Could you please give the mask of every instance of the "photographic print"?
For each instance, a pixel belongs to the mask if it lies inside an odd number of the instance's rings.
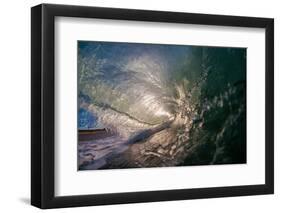
[[[42,4],[31,7],[31,204],[42,209],[133,203],[272,194],[274,193],[274,18],[269,18],[211,14],[203,14],[176,12],[50,4]]]
[[[77,146],[78,170],[116,169],[208,165],[231,164],[246,164],[246,48],[156,44],[109,42],[92,41],[77,41],[77,52],[78,62],[77,66],[78,78],[77,104],[78,120],[77,129],[78,139]]]

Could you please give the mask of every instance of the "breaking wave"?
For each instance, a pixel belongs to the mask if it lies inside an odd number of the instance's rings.
[[[166,129],[178,140],[185,144],[191,141],[191,137],[200,134],[204,137],[207,133],[198,133],[195,127],[202,128],[208,124],[210,118],[205,117],[212,110],[219,115],[215,119],[223,117],[222,123],[225,121],[239,109],[243,112],[245,111],[245,95],[240,85],[245,85],[245,71],[244,67],[245,55],[245,50],[229,48],[214,48],[168,45],[134,44],[102,42],[83,42],[79,49],[78,64],[79,107],[89,112],[96,118],[95,123],[89,127],[104,128],[122,138],[125,144],[131,144],[139,141],[143,141]],[[176,164],[190,164],[185,153]],[[214,130],[213,137],[219,133],[221,128]],[[217,155],[217,148],[212,149],[213,155]],[[227,107],[228,112],[218,112]],[[165,143],[166,138],[161,138],[161,143]],[[233,67],[231,63],[238,63]],[[232,69],[235,69],[235,73],[231,73]],[[238,101],[238,106],[233,105]],[[213,162],[213,158],[207,162]],[[222,63],[221,59],[227,60]]]

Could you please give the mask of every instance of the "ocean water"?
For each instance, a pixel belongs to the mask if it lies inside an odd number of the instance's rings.
[[[226,164],[246,163],[246,48],[192,46],[103,42],[78,41],[78,129],[104,129],[106,134],[101,138],[90,137],[87,141],[78,140],[79,170],[135,168],[175,166]]]

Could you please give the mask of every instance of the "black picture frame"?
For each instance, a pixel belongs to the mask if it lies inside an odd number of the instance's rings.
[[[107,8],[97,7],[74,6],[46,4],[42,4],[31,8],[31,103],[31,172],[31,204],[37,207],[45,209],[50,208],[70,207],[112,204],[147,202],[220,197],[268,194],[274,193],[274,20],[270,18],[263,18],[217,15],[155,11]],[[231,186],[207,188],[170,190],[121,193],[65,196],[56,197],[54,194],[55,185],[54,156],[55,109],[54,60],[54,21],[57,16],[68,17],[93,18],[153,22],[190,24],[245,27],[256,28],[264,28],[266,33],[265,63],[266,106],[265,167],[265,184],[257,185]]]

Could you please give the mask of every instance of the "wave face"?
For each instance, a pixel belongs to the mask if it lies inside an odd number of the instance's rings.
[[[133,44],[96,43],[81,49],[81,58],[79,58],[79,90],[90,98],[92,105],[90,109],[99,119],[99,123],[114,129],[119,129],[121,125],[124,132],[132,132],[132,129],[146,128],[160,124],[173,118],[177,108],[175,83],[172,78],[172,68],[177,63],[173,55],[174,47],[158,45],[152,45]],[[177,47],[181,49],[181,55],[177,52],[178,55],[183,57],[188,51],[188,47]]]
[[[102,144],[107,144],[106,154],[100,155],[101,151],[92,153],[93,156],[102,156],[82,168],[94,169],[99,168],[94,162],[103,162],[101,167],[109,164],[105,158],[122,153],[126,150],[136,146],[131,145],[140,141],[145,144],[151,143],[154,137],[163,144],[168,143],[172,145],[171,136],[176,139],[176,143],[186,143],[191,140],[191,129],[201,122],[205,122],[204,117],[215,105],[216,109],[223,108],[223,104],[231,105],[231,97],[236,95],[236,83],[245,82],[245,50],[237,48],[214,48],[172,45],[142,44],[102,42],[87,42],[79,41],[78,46],[78,79],[79,101],[79,111],[83,112],[83,128],[104,128],[115,135],[118,142],[114,143],[114,136],[110,138],[111,147],[105,140],[97,140]],[[179,160],[168,162],[169,165],[188,163],[186,154],[180,154]],[[235,109],[240,107],[243,113],[245,107],[244,90],[242,96],[236,97],[239,103]],[[83,149],[90,149],[85,142],[80,148],[79,152],[83,162]],[[125,165],[110,166],[116,168],[131,167],[127,161]],[[85,115],[90,114],[91,122],[85,124]],[[147,163],[141,167],[154,166]],[[213,131],[217,134],[221,129],[219,128]],[[159,134],[167,136],[158,138]],[[233,67],[233,63],[235,72],[231,74]],[[162,131],[169,132],[168,136]],[[220,61],[223,57],[226,61]],[[225,112],[226,115],[233,112]],[[209,163],[214,161],[214,157]],[[157,166],[161,166],[159,162]]]

